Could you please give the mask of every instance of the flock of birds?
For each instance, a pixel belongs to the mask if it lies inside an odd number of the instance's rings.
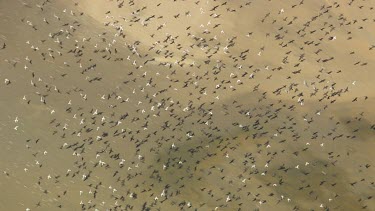
[[[373,99],[368,93],[359,72],[370,73],[374,61],[375,43],[356,49],[350,47],[365,30],[374,30],[375,11],[371,1],[290,1],[286,2],[249,0],[241,1],[208,0],[188,1],[179,0],[149,1],[119,0],[75,3],[47,0],[30,2],[15,1],[13,7],[18,8],[12,23],[1,22],[5,29],[22,34],[20,40],[4,35],[11,32],[0,31],[1,83],[1,107],[8,120],[1,120],[1,133],[9,142],[2,143],[4,157],[17,152],[17,163],[2,162],[0,166],[3,172],[0,185],[16,180],[23,184],[26,198],[8,199],[0,203],[7,207],[13,199],[17,210],[286,210],[375,210],[373,155],[357,152],[364,146],[370,146],[375,127],[370,104]],[[92,12],[90,4],[97,4],[100,8]],[[370,57],[356,57],[362,52]],[[4,15],[7,8],[0,8]],[[346,61],[339,57],[345,55]]]

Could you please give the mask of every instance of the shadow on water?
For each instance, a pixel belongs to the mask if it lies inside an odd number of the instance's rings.
[[[345,149],[346,145],[352,144],[353,128],[347,126],[341,127],[352,117],[351,112],[341,113],[335,111],[323,112],[319,116],[314,113],[322,107],[319,103],[307,103],[303,108],[294,102],[267,98],[260,92],[252,92],[230,98],[221,103],[216,103],[211,111],[215,113],[215,117],[211,118],[204,106],[195,108],[188,114],[183,113],[178,115],[184,116],[185,122],[177,131],[184,137],[179,142],[171,140],[155,157],[153,165],[158,166],[166,165],[166,170],[155,170],[144,175],[151,175],[159,187],[166,189],[170,197],[174,196],[180,199],[181,206],[190,201],[200,204],[201,208],[212,209],[217,206],[227,210],[237,209],[244,205],[257,209],[256,203],[260,200],[265,200],[272,203],[285,203],[286,198],[282,201],[271,200],[269,196],[278,195],[293,198],[287,207],[296,209],[300,208],[315,207],[325,203],[330,198],[340,197],[340,204],[334,201],[328,205],[332,208],[349,207],[355,209],[361,206],[359,202],[352,202],[356,195],[349,185],[353,172],[345,171],[340,160],[348,156]],[[363,117],[356,139],[367,141],[369,130],[369,121]],[[228,195],[235,197],[239,197],[237,203],[225,203]],[[253,200],[240,200],[240,195],[247,195],[251,196]],[[237,183],[245,178],[249,179],[251,184]],[[262,172],[276,172],[272,174],[261,175]],[[186,136],[187,132],[195,135],[190,138]],[[206,120],[215,124],[205,125]],[[177,148],[170,147],[173,141]],[[325,143],[324,149],[318,145]],[[335,145],[340,141],[341,147]],[[336,193],[344,193],[338,197]],[[267,163],[269,167],[262,168]],[[226,154],[231,155],[227,159]],[[250,167],[256,165],[255,169]],[[240,163],[240,159],[245,161]],[[267,145],[271,146],[268,150]]]

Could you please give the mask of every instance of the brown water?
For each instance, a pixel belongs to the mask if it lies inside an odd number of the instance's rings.
[[[0,3],[0,48],[5,45],[0,51],[0,148],[0,168],[3,173],[0,178],[0,210],[239,210],[374,210],[374,129],[374,95],[375,27],[374,1],[337,2],[331,1],[164,1],[81,1],[77,3],[65,1],[2,1]]]

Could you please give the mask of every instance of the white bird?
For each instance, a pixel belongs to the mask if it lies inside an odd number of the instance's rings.
[[[228,197],[227,195],[226,202],[232,201],[231,200],[229,196]]]
[[[123,165],[125,160],[126,159],[122,159],[119,163],[119,165]]]
[[[4,81],[4,83],[8,85],[10,82],[10,80],[6,78]]]

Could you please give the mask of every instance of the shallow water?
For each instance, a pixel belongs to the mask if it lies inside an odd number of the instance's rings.
[[[291,2],[261,1],[228,2],[222,1],[158,1],[129,2],[113,1],[102,0],[94,2],[37,1],[0,1],[0,47],[6,44],[0,51],[0,147],[4,150],[0,154],[0,190],[0,210],[267,210],[374,210],[375,204],[373,199],[374,187],[374,111],[373,73],[374,65],[374,16],[371,12],[375,4],[370,1],[337,3],[329,1]]]

